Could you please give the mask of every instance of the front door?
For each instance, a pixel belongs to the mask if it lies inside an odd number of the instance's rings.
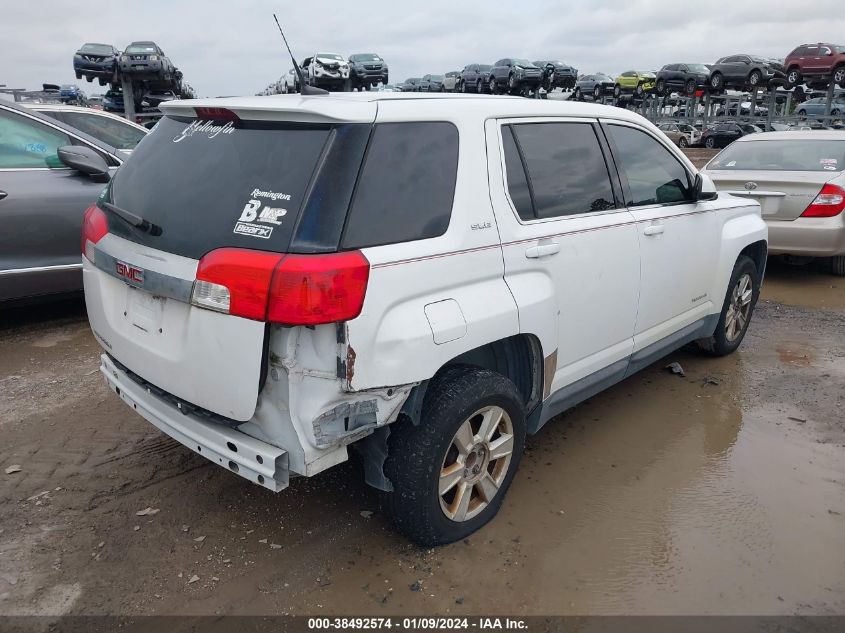
[[[635,352],[666,339],[685,327],[697,322],[718,309],[724,298],[711,296],[712,278],[718,262],[719,227],[712,202],[695,202],[693,194],[693,175],[677,156],[676,150],[645,129],[625,123],[608,122],[604,125],[620,174],[628,208],[635,220],[641,255],[640,301],[634,336]]]
[[[503,247],[505,278],[519,308],[520,330],[539,337],[545,358],[546,395],[602,371],[623,372],[631,353],[639,290],[639,245],[633,217],[623,206],[620,188],[606,162],[609,151],[595,119],[534,118],[487,122],[488,162],[491,196]]]
[[[81,255],[80,240],[82,216],[86,208],[95,202],[105,184],[93,182],[89,177],[66,167],[58,159],[57,148],[73,144],[71,138],[62,131],[23,114],[0,108],[0,226],[0,300],[77,289],[81,289]]]

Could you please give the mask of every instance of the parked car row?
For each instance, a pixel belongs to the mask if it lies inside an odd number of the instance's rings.
[[[118,90],[122,91],[120,75],[124,74],[131,77],[136,91],[134,98],[136,109],[143,108],[145,99],[148,103],[156,100],[155,95],[173,95],[173,98],[195,98],[194,90],[183,80],[183,74],[173,63],[157,43],[150,41],[133,41],[122,52],[111,44],[85,43],[75,53],[73,59],[74,71],[77,79],[85,78],[89,83],[96,79],[101,86],[109,85],[113,97]],[[83,104],[85,100],[78,97],[81,92],[77,86],[67,86],[68,91],[66,96],[63,85],[62,102]],[[119,100],[114,99],[104,108],[114,111],[123,111],[122,95]]]
[[[358,53],[350,55],[348,59],[337,53],[318,52],[306,58],[298,64],[307,85],[334,91],[370,90],[380,85],[387,85],[389,81],[389,68],[387,63],[380,55],[373,53]],[[280,79],[261,91],[258,95],[288,94],[300,91],[300,80],[295,68],[290,68]]]
[[[521,58],[504,58],[491,65],[476,63],[468,64],[460,71],[449,71],[443,75],[429,74],[419,78],[413,77],[406,79],[398,88],[405,92],[450,92],[499,94],[503,93],[520,94],[536,91],[541,88],[548,93],[560,87],[563,91],[574,89],[577,77],[577,69],[557,60],[531,61]]]

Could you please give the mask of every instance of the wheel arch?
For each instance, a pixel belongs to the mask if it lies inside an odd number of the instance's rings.
[[[758,283],[762,286],[767,259],[768,246],[766,240],[759,240],[744,247],[740,252],[738,257],[747,256],[754,262],[758,272]]]

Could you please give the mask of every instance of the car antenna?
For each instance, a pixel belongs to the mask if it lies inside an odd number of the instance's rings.
[[[297,63],[291,51],[275,13],[272,15],[278,27],[288,52],[289,53],[299,80],[300,86],[300,94],[305,95],[325,95],[330,93],[326,90],[305,84],[306,83],[301,69]]]

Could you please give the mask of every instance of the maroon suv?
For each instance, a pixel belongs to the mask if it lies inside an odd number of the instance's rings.
[[[805,81],[810,87],[826,86],[829,80],[845,89],[845,45],[838,45],[822,43],[806,44],[796,47],[787,57],[783,66],[786,68],[788,85],[793,87]]]

